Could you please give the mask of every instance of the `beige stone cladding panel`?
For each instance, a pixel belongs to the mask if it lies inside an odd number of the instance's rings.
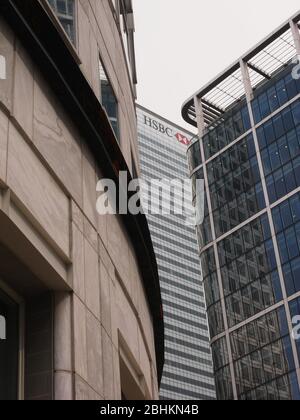
[[[73,352],[72,327],[72,300],[71,293],[55,293],[54,332],[54,396],[55,400],[71,400],[74,398],[73,393],[73,361],[72,356]]]
[[[84,144],[83,151],[83,211],[84,215],[88,218],[91,224],[95,227],[97,227],[96,197],[96,191],[97,179],[95,165],[95,160],[92,154],[88,149],[88,147]]]
[[[54,180],[39,158],[12,124],[10,124],[9,129],[8,163],[7,174],[7,184],[17,198],[21,202],[50,237],[66,255],[69,255],[69,200],[65,194]]]
[[[124,228],[121,223],[121,218],[114,216],[107,216],[107,220],[108,242],[107,250],[118,273],[120,273],[123,281],[128,292],[131,296],[132,286],[132,282],[129,273],[130,268],[129,259],[129,249],[128,245],[129,239],[126,233]]]
[[[82,2],[77,2],[77,13],[78,35],[78,52],[82,63],[81,67],[83,72],[85,76],[91,85],[92,79],[92,72],[91,51],[92,51],[90,43],[90,23],[88,14],[82,6]]]
[[[120,282],[117,276],[116,281],[111,283],[110,297],[112,304],[111,320],[112,326],[112,336],[114,348],[119,349],[120,342],[119,341],[120,335],[125,341],[130,352],[145,380],[151,396],[153,396],[152,369],[152,360],[155,359],[155,352],[151,353],[154,343],[146,341],[144,328],[149,328],[151,323],[150,319],[144,324],[139,323],[137,311]]]
[[[108,335],[104,329],[102,329],[103,354],[103,368],[104,398],[107,400],[114,400],[117,398],[115,394],[115,387],[114,382],[116,378],[116,372],[114,372],[113,349],[113,345],[111,339]]]
[[[21,45],[20,41],[16,41],[15,63],[14,76],[13,99],[13,116],[19,125],[23,129],[30,139],[32,139],[33,131],[33,112],[34,90],[34,69],[32,61],[29,59],[28,55]]]
[[[88,383],[85,382],[82,378],[77,375],[75,375],[75,399],[79,401],[89,401],[93,400],[94,401],[103,400],[103,397],[98,394],[94,391],[92,387],[90,387]]]
[[[85,264],[84,266],[85,258],[85,242],[83,233],[73,221],[72,226],[72,269],[73,289],[76,294],[85,303],[86,290],[85,292]]]
[[[88,310],[87,315],[87,353],[88,375],[88,383],[97,394],[102,396],[104,391],[103,376],[103,367],[102,334],[102,329],[99,320],[95,318]]]
[[[132,283],[132,291],[131,296],[135,304],[141,324],[143,329],[143,333],[145,337],[149,350],[152,356],[152,360],[154,364],[156,363],[154,355],[155,355],[155,346],[152,316],[150,310],[149,305],[146,298],[146,293],[141,280],[141,275],[139,271],[138,265],[138,261],[133,250],[134,249],[129,248],[130,268],[130,276]]]
[[[56,374],[55,372],[54,385],[54,396],[55,400],[60,401],[68,401],[73,400],[73,376],[71,372],[57,372]]]
[[[111,283],[112,281],[108,273],[107,269],[100,259],[99,265],[100,279],[100,299],[101,321],[102,325],[106,332],[110,337],[112,336],[111,313],[111,294],[110,296]]]
[[[34,111],[33,134],[33,140],[37,148],[56,175],[81,208],[83,199],[82,170],[83,165],[81,139],[71,120],[62,107],[60,103],[39,73],[36,73],[34,87]]]
[[[85,239],[84,247],[85,269],[85,285],[86,305],[98,320],[100,320],[100,291],[99,272],[98,255],[89,242]]]
[[[79,376],[87,383],[88,377],[87,351],[87,336],[86,313],[86,308],[83,302],[78,299],[76,295],[73,295],[73,311],[74,333],[74,353],[75,373]]]
[[[74,293],[73,298],[73,311],[74,333],[74,345],[75,377],[76,399],[81,399],[82,393],[86,396],[83,399],[102,399],[104,395],[104,391],[107,386],[105,382],[103,362],[104,352],[102,341],[103,341],[102,327],[100,321]]]
[[[7,157],[8,135],[8,118],[0,109],[0,180],[4,185],[6,182],[7,161]]]

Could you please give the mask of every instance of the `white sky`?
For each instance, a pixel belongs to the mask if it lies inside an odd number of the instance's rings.
[[[141,0],[133,0],[135,15],[136,34],[135,38],[138,76],[138,103],[182,126],[192,129],[181,119],[181,107],[184,101],[232,63],[296,12],[299,8],[299,0]]]

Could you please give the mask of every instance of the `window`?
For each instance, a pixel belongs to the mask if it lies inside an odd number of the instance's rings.
[[[74,45],[76,44],[75,21],[75,4],[74,0],[48,0],[52,8],[56,14],[59,20],[65,31]]]
[[[258,138],[261,150],[263,164],[268,190],[270,201],[273,203],[288,193],[291,192],[300,185],[300,103],[298,100],[292,107],[288,107],[284,112],[271,119],[257,130]]]
[[[196,168],[202,164],[201,153],[200,148],[200,144],[198,140],[188,149],[188,155],[190,170],[191,172],[195,170]]]
[[[248,106],[244,106],[241,110],[234,112],[234,111],[226,113],[228,116],[225,121],[222,119],[218,122],[218,126],[215,128],[210,127],[210,131],[203,137],[203,142],[204,146],[205,156],[208,159],[213,156],[218,152],[228,145],[234,140],[238,138],[249,130],[251,127],[250,119],[247,107]]]
[[[233,332],[230,337],[233,351],[233,358],[239,399],[267,399],[272,398],[279,399],[278,394],[281,393],[281,398],[288,399],[293,399],[295,395],[299,395],[299,387],[296,379],[293,378],[291,385],[288,382],[288,374],[294,377],[295,363],[292,352],[288,326],[284,307],[282,305],[280,308],[268,314]],[[297,313],[297,305],[293,304],[293,311]],[[265,392],[267,388],[269,395]],[[294,392],[293,387],[298,391]],[[246,393],[247,395],[240,395]]]
[[[274,209],[273,210],[273,216],[281,260],[283,267],[284,278],[288,295],[289,297],[300,290],[300,236],[300,207],[299,202],[300,194],[297,194]]]
[[[229,326],[231,327],[242,321],[249,318],[281,300],[282,296],[279,277],[277,271],[275,254],[272,241],[270,228],[267,216],[263,216],[218,243],[219,258]]]
[[[151,395],[142,372],[137,367],[134,356],[132,355],[124,338],[119,334],[119,353],[120,375],[121,396],[122,400],[126,401],[137,400],[147,400],[151,399]]]
[[[283,77],[279,80],[272,80],[270,88],[265,92],[259,94],[252,102],[252,106],[255,122],[256,123],[260,122],[287,102],[292,99],[300,93],[300,83],[292,78],[290,67]]]
[[[0,400],[17,400],[19,397],[19,388],[18,384],[19,380],[19,305],[14,301],[0,289]]]
[[[118,103],[113,89],[106,72],[102,63],[100,59],[99,60],[100,79],[101,85],[101,91],[100,96],[102,105],[105,110],[107,114],[115,134],[116,138],[119,140],[119,130],[118,107]]]
[[[210,188],[213,216],[215,221],[216,233],[218,237],[235,227],[265,208],[265,203],[257,159],[255,155],[255,148],[252,135],[250,135],[207,164],[209,186]]]

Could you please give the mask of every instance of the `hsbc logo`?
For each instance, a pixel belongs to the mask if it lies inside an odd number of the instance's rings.
[[[190,140],[185,136],[179,133],[178,132],[175,136],[179,142],[187,146],[190,144]]]
[[[166,135],[170,138],[174,138],[175,137],[180,143],[185,145],[187,146],[190,144],[190,140],[185,136],[179,133],[175,134],[174,135],[174,131],[171,128],[167,127],[163,124],[145,115],[144,116],[144,124],[148,126],[154,130],[162,134]]]

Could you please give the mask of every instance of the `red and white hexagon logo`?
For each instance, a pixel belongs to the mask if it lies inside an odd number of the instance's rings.
[[[185,136],[179,133],[177,133],[175,137],[176,137],[179,142],[187,146],[190,144],[190,140]]]

